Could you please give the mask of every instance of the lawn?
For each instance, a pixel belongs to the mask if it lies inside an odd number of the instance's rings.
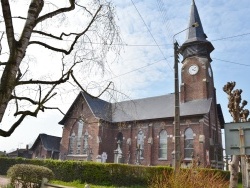
[[[59,181],[55,180],[57,181],[53,181],[50,183],[64,186],[66,186],[78,188],[82,188],[86,185],[85,184],[81,184],[79,181],[69,182],[65,182]],[[91,186],[91,188],[117,188],[117,186],[99,186],[90,184]],[[121,188],[146,188],[142,186],[134,185],[136,186],[124,187],[118,187]]]

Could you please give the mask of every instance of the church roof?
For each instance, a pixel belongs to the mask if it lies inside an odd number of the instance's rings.
[[[167,95],[147,98],[130,101],[126,101],[112,104],[112,122],[131,121],[139,120],[156,119],[174,117],[174,94],[169,94]],[[188,116],[192,115],[205,114],[209,112],[211,104],[211,99],[206,100],[197,100],[189,102],[181,103],[180,106],[180,116]]]
[[[90,95],[85,92],[81,92],[81,95],[84,97],[88,104],[93,114],[97,117],[104,120],[111,121],[112,118],[111,113],[111,103],[108,102],[98,98],[94,97]]]
[[[79,96],[84,97],[90,109],[95,117],[106,121],[113,122],[136,121],[140,120],[155,119],[174,117],[174,94],[170,94],[154,97],[125,101],[113,103],[110,103],[101,99],[92,96],[84,92],[80,92],[80,93],[64,117],[59,123],[63,125],[69,115],[72,108],[77,101]],[[205,114],[209,112],[211,104],[212,99],[205,99],[203,100],[196,100],[188,102],[182,103],[180,105],[180,116],[189,116],[194,115]]]

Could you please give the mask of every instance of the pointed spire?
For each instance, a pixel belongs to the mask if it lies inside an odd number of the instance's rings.
[[[180,53],[182,54],[184,59],[188,57],[195,56],[204,56],[208,58],[211,62],[210,54],[214,49],[213,45],[207,40],[206,39],[207,37],[205,33],[204,32],[200,18],[195,2],[195,0],[192,0],[189,23],[188,27],[189,27],[187,34],[187,39],[183,44],[180,49]],[[196,23],[198,24],[198,27],[196,27],[192,26]]]
[[[192,0],[191,10],[190,14],[189,27],[190,27],[187,34],[187,40],[186,42],[190,41],[191,42],[199,40],[205,40],[207,38],[204,32],[200,18],[196,5],[194,0]],[[193,27],[191,26],[195,23],[198,23],[199,26],[197,27]]]

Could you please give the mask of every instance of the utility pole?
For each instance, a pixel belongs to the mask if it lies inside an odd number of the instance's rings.
[[[178,72],[179,54],[179,45],[177,41],[175,41],[174,44],[174,70],[175,88],[175,107],[174,126],[174,142],[175,142],[174,146],[175,152],[174,161],[174,165],[175,173],[180,167],[180,111],[179,92],[179,76]]]
[[[174,53],[174,73],[175,91],[175,104],[174,123],[174,155],[174,168],[175,172],[179,170],[180,166],[180,158],[181,154],[180,149],[180,109],[179,90],[179,76],[178,72],[179,54],[179,45],[177,41],[175,40],[175,36],[193,27],[197,27],[200,25],[196,22],[189,27],[173,35]]]

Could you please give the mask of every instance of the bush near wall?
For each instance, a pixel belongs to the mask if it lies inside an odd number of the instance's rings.
[[[99,185],[113,185],[122,186],[139,185],[143,186],[149,184],[148,180],[154,178],[156,175],[160,177],[163,173],[163,171],[167,172],[171,172],[173,169],[167,166],[150,166],[152,167],[131,165],[108,163],[85,162],[75,161],[43,160],[26,159],[18,158],[0,158],[0,175],[6,175],[8,169],[12,166],[16,164],[30,164],[48,167],[48,168],[52,170],[55,175],[55,179],[67,182],[75,181],[77,180],[83,183],[87,182],[88,183]],[[208,173],[213,172],[217,172],[221,174],[225,179],[229,180],[230,175],[230,171],[225,171],[210,169],[200,169]]]

